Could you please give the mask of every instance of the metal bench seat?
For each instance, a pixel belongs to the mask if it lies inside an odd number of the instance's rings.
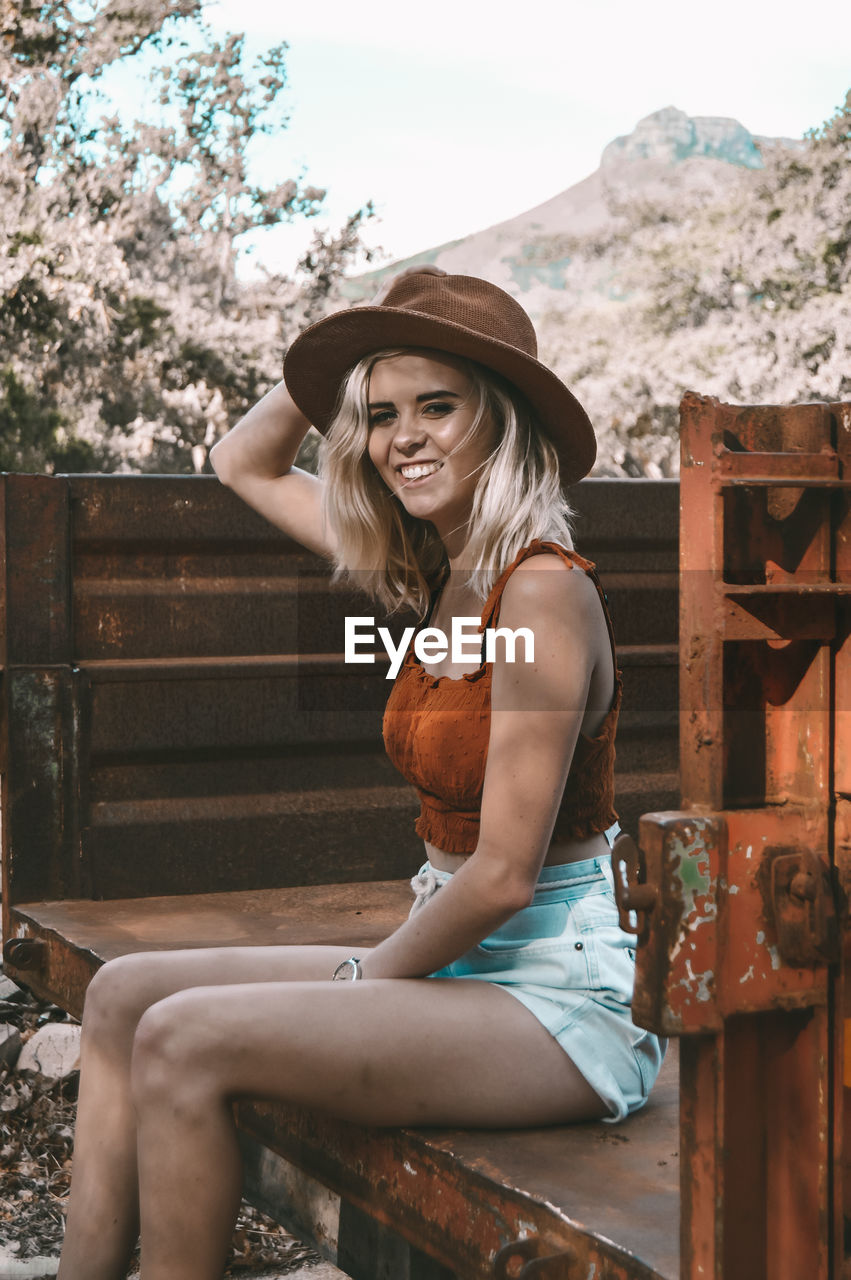
[[[515,1240],[534,1237],[536,1250],[554,1259],[543,1274],[548,1277],[594,1274],[644,1280],[673,1280],[678,1274],[678,1079],[674,1046],[646,1109],[616,1127],[601,1123],[518,1131],[364,1129],[302,1108],[269,1102],[241,1102],[239,1112],[250,1197],[302,1238],[314,1241],[334,1262],[359,1280],[381,1275],[432,1280],[454,1274],[469,1280],[493,1276],[493,1257]],[[135,951],[190,947],[294,943],[375,945],[405,918],[411,897],[407,881],[375,882],[99,901],[71,900],[16,905],[12,912],[13,932],[20,939],[18,958],[37,966],[39,983],[79,1017],[88,980],[103,961]]]

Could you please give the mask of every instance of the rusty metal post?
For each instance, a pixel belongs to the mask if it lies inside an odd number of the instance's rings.
[[[833,1164],[835,1182],[832,1225],[835,1256],[844,1260],[843,1276],[851,1275],[851,1262],[844,1257],[851,1214],[851,979],[851,934],[845,931],[841,939],[842,954],[836,994],[836,1033],[834,1037],[832,1060],[834,1086],[832,1100],[834,1109],[832,1137],[836,1154]],[[846,599],[837,611],[834,677],[833,790],[835,800],[834,827],[834,862],[840,891],[851,901],[851,603]],[[847,499],[837,505],[833,551],[836,582],[851,587],[851,503]],[[851,474],[851,406],[838,404],[835,408],[837,453],[845,476]]]
[[[80,889],[76,814],[77,796],[75,739],[77,730],[76,679],[71,667],[71,579],[69,546],[68,485],[65,479],[39,476],[2,477],[2,525],[0,529],[0,593],[3,612],[3,813],[3,911],[15,902],[47,893],[56,897],[76,895]]]
[[[682,1280],[825,1280],[842,1275],[842,1105],[843,1023],[849,1016],[839,965],[846,890],[851,882],[851,765],[847,749],[851,698],[849,493],[851,478],[850,406],[813,404],[787,408],[729,406],[688,393],[682,404],[681,539],[681,813],[647,814],[641,821],[642,868],[653,905],[641,915],[635,1003],[635,1020],[664,1034],[681,1035]]]

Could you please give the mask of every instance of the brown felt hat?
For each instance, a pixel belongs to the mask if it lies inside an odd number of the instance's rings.
[[[329,316],[304,330],[288,349],[284,364],[284,379],[295,402],[308,419],[324,434],[331,422],[343,377],[362,357],[386,347],[416,347],[433,349],[474,360],[505,378],[525,396],[543,429],[559,450],[562,484],[573,484],[588,473],[596,458],[596,441],[588,415],[567,387],[538,359],[536,335],[530,319],[515,299],[498,287],[474,276],[419,273],[405,275],[395,282],[380,305],[358,306]]]

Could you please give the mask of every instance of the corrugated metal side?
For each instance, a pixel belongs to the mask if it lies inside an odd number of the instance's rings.
[[[417,866],[422,847],[413,832],[415,797],[384,756],[379,725],[389,686],[384,667],[343,664],[343,617],[377,612],[364,596],[331,587],[326,564],[271,528],[212,478],[5,476],[5,502],[3,587],[7,597],[6,731],[10,748],[5,819],[7,902],[74,896],[113,898],[401,877]],[[676,638],[677,482],[585,481],[574,490],[578,548],[598,564],[614,616],[626,686],[618,753],[619,808],[625,825],[635,826],[639,812],[676,804]]]
[[[636,835],[641,813],[674,808],[679,804],[678,761],[679,706],[678,693],[678,569],[679,483],[675,480],[585,480],[572,491],[571,498],[576,514],[574,539],[582,555],[596,563],[612,615],[624,680],[624,697],[617,738],[616,803],[622,826]]]

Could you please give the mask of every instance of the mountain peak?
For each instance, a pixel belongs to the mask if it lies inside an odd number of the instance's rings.
[[[575,303],[607,305],[627,295],[613,276],[609,259],[577,256],[574,243],[583,239],[608,244],[623,217],[622,210],[641,200],[650,208],[656,202],[673,202],[690,208],[721,199],[727,190],[735,200],[740,185],[750,185],[763,167],[763,155],[778,147],[805,148],[805,141],[753,135],[736,120],[726,117],[691,117],[672,105],[646,116],[629,135],[617,138],[605,148],[600,168],[574,185],[521,214],[452,242],[439,245],[345,283],[346,297],[365,298],[376,282],[405,267],[430,262],[449,272],[483,276],[520,297],[532,316],[544,313],[563,290]]]
[[[608,166],[622,161],[651,159],[674,165],[695,156],[712,158],[751,169],[761,168],[764,163],[753,135],[735,119],[724,117],[691,117],[674,106],[668,106],[651,114],[639,121],[632,133],[615,138],[603,151],[601,165]]]

